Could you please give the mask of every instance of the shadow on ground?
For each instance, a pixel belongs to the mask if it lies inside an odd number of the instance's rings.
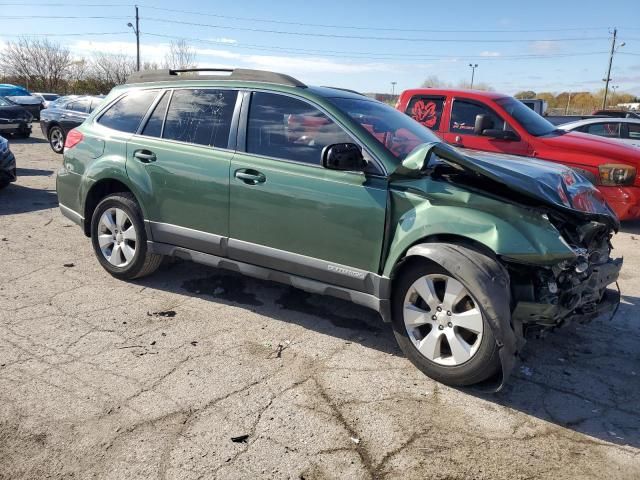
[[[636,234],[640,234],[640,220],[636,220],[632,221],[626,221],[621,223],[620,232],[627,233]]]
[[[44,143],[48,143],[47,139],[30,136],[29,138],[21,138],[16,136],[12,136],[10,139],[10,144],[20,145],[39,144]]]
[[[625,325],[633,320],[634,310],[640,302],[637,297],[625,297],[615,320],[596,320],[592,324],[571,326],[552,333],[541,339],[531,339],[525,348],[523,360],[503,390],[496,394],[482,394],[466,389],[468,394],[517,410],[603,441],[640,448],[640,413],[637,408],[640,391],[640,361],[637,354],[640,339],[636,333],[625,332]],[[165,265],[158,274],[137,282],[147,287],[210,299],[214,302],[241,306],[279,321],[297,324],[308,329],[398,356],[403,355],[397,346],[390,325],[383,323],[377,313],[342,300],[312,294],[284,285],[248,278],[237,274],[180,261]]]
[[[39,188],[31,188],[15,184],[11,184],[4,189],[0,190],[0,215],[18,214],[53,208],[58,206],[57,193],[53,190],[46,190]]]
[[[51,176],[54,172],[51,170],[39,169],[23,168],[17,167],[16,171],[18,178],[22,177],[33,176]]]

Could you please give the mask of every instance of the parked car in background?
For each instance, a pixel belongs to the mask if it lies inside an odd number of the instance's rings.
[[[3,97],[0,97],[0,134],[6,135],[11,134],[26,138],[30,136],[32,129],[31,125],[32,119],[32,115],[22,107]]]
[[[595,110],[591,115],[601,116],[621,118],[631,118],[640,120],[640,114],[636,112],[625,110],[608,109],[606,110]]]
[[[610,238],[620,223],[593,184],[563,165],[534,160],[525,163],[510,156],[460,150],[444,144],[434,134],[394,108],[357,93],[333,88],[308,86],[289,76],[271,72],[236,69],[226,76],[146,70],[132,75],[126,84],[115,88],[81,126],[69,132],[56,182],[60,210],[89,236],[98,262],[113,277],[127,281],[152,274],[166,254],[283,283],[312,292],[337,296],[377,310],[384,320],[392,322],[397,341],[410,360],[426,374],[449,385],[468,385],[487,381],[497,386],[507,378],[524,343],[523,331],[546,329],[614,312],[619,302],[619,292],[606,286],[616,281],[623,260],[610,258]]]
[[[566,131],[581,132],[608,138],[613,139],[617,139],[623,142],[636,147],[640,147],[640,118],[622,118],[612,117],[608,118],[602,117],[576,121],[561,125],[559,125],[559,128]]]
[[[30,92],[22,87],[9,84],[0,84],[0,97],[5,97],[11,101],[21,106],[31,113],[34,119],[39,120],[40,116],[40,111],[44,108],[43,101],[38,97],[33,96]]]
[[[50,107],[42,111],[40,122],[41,129],[44,135],[48,140],[53,151],[57,153],[62,153],[67,134],[70,130],[80,125],[98,105],[102,102],[103,98],[98,96],[70,96],[59,99],[51,104]]]
[[[9,147],[9,143],[7,139],[1,136],[0,137],[0,189],[5,188],[10,182],[15,182],[17,177],[16,172],[16,163],[15,158]]]
[[[33,93],[32,95],[37,97],[41,99],[44,107],[45,109],[49,107],[50,103],[53,102],[59,98],[60,98],[60,95],[52,93]]]
[[[458,147],[537,158],[564,164],[583,174],[596,185],[621,220],[640,218],[640,178],[637,174],[640,163],[640,152],[635,148],[618,141],[579,132],[570,132],[560,129],[516,99],[500,93],[482,91],[426,88],[405,91],[400,96],[396,107],[433,131],[446,142]],[[523,162],[529,161],[522,157]]]

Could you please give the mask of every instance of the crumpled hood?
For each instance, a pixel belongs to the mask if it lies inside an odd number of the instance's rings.
[[[618,161],[632,164],[637,167],[640,165],[640,152],[635,148],[629,145],[626,145],[618,139],[611,139],[581,132],[570,131],[560,135],[554,135],[546,137],[538,137],[537,140],[551,149],[588,153],[590,155],[597,155],[603,158],[614,162]]]
[[[404,160],[395,173],[400,175],[415,174],[417,169],[423,176],[426,169],[433,168],[433,161],[443,161],[501,184],[531,200],[571,215],[576,215],[607,224],[616,230],[619,228],[619,220],[595,186],[585,177],[568,167],[559,164],[531,158],[466,149],[462,151],[441,142],[420,145]],[[492,191],[487,193],[499,195],[500,191]]]
[[[32,96],[9,96],[5,97],[7,98],[15,103],[22,105],[39,105],[43,102],[42,101],[36,97]]]

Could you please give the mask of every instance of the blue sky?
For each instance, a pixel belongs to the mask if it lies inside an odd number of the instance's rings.
[[[184,38],[196,48],[200,66],[235,66],[269,69],[291,74],[310,84],[333,85],[365,91],[391,92],[391,82],[397,82],[396,91],[417,86],[427,77],[433,75],[453,84],[470,80],[469,63],[477,63],[476,80],[490,84],[496,90],[511,94],[524,89],[539,91],[592,90],[602,88],[607,65],[611,28],[617,25],[619,41],[626,43],[615,56],[611,82],[620,89],[640,96],[640,7],[637,0],[623,0],[603,6],[601,1],[560,2],[556,1],[518,2],[509,1],[437,2],[410,0],[383,1],[373,0],[324,0],[316,2],[295,0],[213,0],[149,1],[140,4],[142,60],[160,61],[172,39]],[[27,2],[0,1],[0,12],[4,18],[0,32],[0,44],[23,34],[57,34],[49,38],[70,46],[75,55],[90,55],[95,51],[135,53],[135,38],[125,25],[134,15],[133,4],[116,0]],[[64,36],[70,33],[108,33],[108,35]],[[70,18],[96,16],[122,18]],[[185,13],[163,9],[197,12]]]

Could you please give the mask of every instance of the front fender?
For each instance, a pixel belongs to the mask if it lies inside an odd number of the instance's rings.
[[[384,276],[390,276],[394,268],[412,245],[433,238],[457,237],[479,243],[497,255],[518,262],[542,265],[551,265],[563,260],[574,258],[574,253],[555,228],[546,217],[536,211],[459,189],[451,185],[439,185],[440,191],[435,188],[427,195],[406,190],[392,192],[392,203],[395,209],[392,216],[391,241],[383,272]]]

